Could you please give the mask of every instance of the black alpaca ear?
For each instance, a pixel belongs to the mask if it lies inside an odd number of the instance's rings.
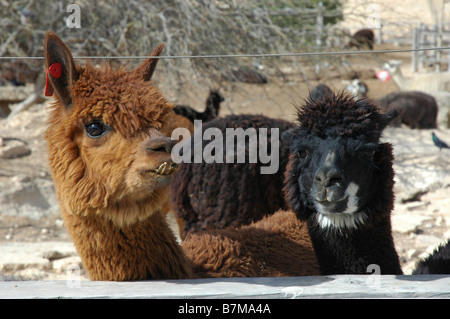
[[[54,90],[62,103],[68,108],[72,105],[72,97],[70,92],[70,88],[73,82],[77,80],[79,76],[77,72],[73,58],[70,51],[63,41],[53,32],[47,32],[44,44],[45,69],[47,76],[46,91],[46,95],[52,95]]]
[[[150,59],[145,60],[142,64],[132,71],[135,75],[135,76],[140,77],[145,81],[150,81],[156,68],[159,59],[152,58],[148,58]],[[164,43],[161,43],[157,45],[157,46],[150,56],[159,56],[161,53],[164,47]]]
[[[380,129],[382,130],[390,124],[392,120],[393,120],[399,115],[399,111],[394,109],[394,110],[389,111],[382,115],[382,121],[381,119]]]
[[[298,137],[299,133],[298,128],[292,128],[282,133],[281,138],[282,142],[290,148],[297,139],[298,141]]]

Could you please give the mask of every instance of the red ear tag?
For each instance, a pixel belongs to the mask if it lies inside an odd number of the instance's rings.
[[[62,72],[62,68],[60,63],[55,63],[51,65],[48,70],[49,70],[49,72],[54,78],[58,78],[60,77]]]
[[[44,91],[45,96],[49,97],[53,95],[53,87],[49,80],[48,73],[47,69],[46,71],[45,69],[46,74],[46,78],[45,93]]]

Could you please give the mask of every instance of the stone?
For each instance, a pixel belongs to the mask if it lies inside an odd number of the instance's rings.
[[[12,242],[10,243],[4,243],[0,244],[0,271],[5,272],[13,272],[28,268],[42,269],[44,270],[54,268],[48,256],[78,256],[73,243],[67,242],[68,243],[57,242],[48,242],[24,243]]]
[[[426,214],[421,210],[414,210],[410,211],[407,207],[400,207],[398,205],[391,216],[392,227],[393,231],[396,231],[402,233],[408,233],[416,231],[419,226],[426,221],[435,219],[432,215]]]
[[[27,145],[25,142],[17,140],[10,140],[3,143],[6,144],[2,146],[0,150],[0,158],[9,159],[11,159],[19,157],[23,157],[31,154],[31,150]]]
[[[31,182],[31,177],[27,175],[20,174],[11,178],[11,182],[18,184],[29,183]]]
[[[83,267],[82,262],[80,257],[78,256],[71,256],[69,257],[60,259],[53,261],[52,265],[54,270],[58,273],[75,273],[80,272],[80,274]]]
[[[48,251],[43,254],[43,257],[49,260],[49,261],[53,261],[71,256],[74,253],[72,252],[63,252],[59,250],[50,250],[52,251]]]

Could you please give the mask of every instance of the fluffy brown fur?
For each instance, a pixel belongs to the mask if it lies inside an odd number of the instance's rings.
[[[137,80],[121,69],[116,73],[107,68],[104,72],[88,66],[83,70],[79,69],[80,77],[71,89],[73,104],[70,113],[57,102],[53,104],[49,120],[49,127],[46,135],[48,142],[53,177],[56,181],[56,186],[63,185],[63,189],[58,189],[59,193],[63,192],[67,208],[74,213],[93,214],[106,205],[110,209],[108,218],[125,225],[142,216],[146,218],[147,203],[142,203],[142,209],[130,209],[126,214],[120,213],[128,207],[136,207],[128,202],[139,202],[147,199],[148,194],[142,193],[142,199],[132,186],[139,181],[129,171],[138,169],[145,164],[141,153],[136,152],[134,143],[143,143],[148,133],[142,128],[152,128],[156,131],[161,128],[166,117],[171,110],[171,106],[155,88],[142,86]],[[102,146],[101,140],[88,138],[84,133],[82,123],[88,123],[95,119],[102,119],[105,124],[112,126],[117,134],[111,134]],[[108,88],[116,86],[131,92],[127,94],[118,94]],[[153,101],[152,107],[145,107],[144,95]],[[156,190],[151,196],[158,198],[166,195]],[[115,188],[119,184],[124,184],[130,187]],[[156,206],[153,210],[159,208],[159,201],[155,201]],[[107,175],[107,184],[103,179]],[[124,157],[123,153],[132,155]],[[91,86],[97,89],[90,91]],[[116,204],[120,198],[120,205]],[[128,139],[134,142],[129,144]],[[91,193],[95,189],[95,194]]]
[[[56,97],[50,114],[46,136],[48,142],[50,167],[64,222],[91,279],[96,280],[121,280],[164,279],[228,276],[287,276],[299,274],[318,274],[318,268],[314,258],[308,258],[308,264],[303,272],[296,271],[287,258],[298,253],[294,249],[312,252],[311,244],[307,239],[287,245],[297,237],[289,234],[303,228],[291,215],[285,229],[279,229],[274,223],[271,229],[267,220],[264,225],[254,225],[241,231],[230,231],[219,236],[215,233],[192,237],[184,243],[185,253],[171,231],[163,213],[167,206],[168,188],[173,171],[170,151],[173,143],[160,132],[169,131],[175,122],[172,111],[172,106],[150,82],[158,60],[150,58],[134,70],[85,67],[76,66],[68,48],[54,33],[48,33],[44,45],[46,69],[54,63],[60,63],[62,68],[61,78],[48,77]],[[281,260],[277,267],[260,268],[267,262]],[[260,244],[264,238],[274,238],[263,242],[274,246],[270,248]],[[159,55],[163,46],[158,46],[152,55]],[[215,247],[223,247],[224,253],[217,252]],[[283,245],[295,251],[283,251]],[[248,248],[254,244],[259,248]],[[258,230],[262,227],[264,236]]]
[[[170,161],[170,153],[148,151],[148,144],[151,138],[164,138],[159,131],[167,121],[172,107],[155,87],[149,82],[156,60],[150,59],[131,72],[124,69],[114,70],[108,67],[100,69],[89,66],[83,67],[75,66],[69,50],[56,35],[48,33],[45,46],[46,67],[56,62],[61,63],[63,72],[59,79],[49,76],[57,98],[52,106],[46,136],[48,142],[50,167],[65,224],[91,278],[95,280],[130,280],[146,278],[190,278],[192,274],[189,264],[160,212],[167,202],[167,187],[169,178],[165,176],[148,178],[161,163]],[[111,128],[109,133],[97,138],[87,137],[85,125],[96,121]],[[162,47],[158,47],[153,54],[158,55]],[[167,258],[167,263],[155,263]],[[161,244],[155,245],[155,239]]]
[[[299,221],[293,213],[288,211],[279,211],[274,214],[250,225],[236,229],[232,228],[211,230],[206,233],[189,234],[182,245],[187,255],[193,263],[195,273],[201,277],[241,277],[244,273],[246,277],[255,276],[296,276],[319,275],[318,264],[310,241],[306,224]],[[215,251],[219,258],[211,258],[211,251]],[[204,247],[210,247],[206,251]]]

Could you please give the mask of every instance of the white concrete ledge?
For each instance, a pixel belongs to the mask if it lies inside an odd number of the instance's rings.
[[[273,278],[232,278],[220,279],[119,282],[67,281],[6,281],[0,282],[0,299],[17,298],[21,299],[36,298],[46,299],[57,298],[107,298],[166,298],[170,299],[187,298],[191,299],[196,298],[221,299],[248,298],[284,299],[297,298],[450,298],[450,275],[397,276],[383,275],[340,275],[332,276]]]

